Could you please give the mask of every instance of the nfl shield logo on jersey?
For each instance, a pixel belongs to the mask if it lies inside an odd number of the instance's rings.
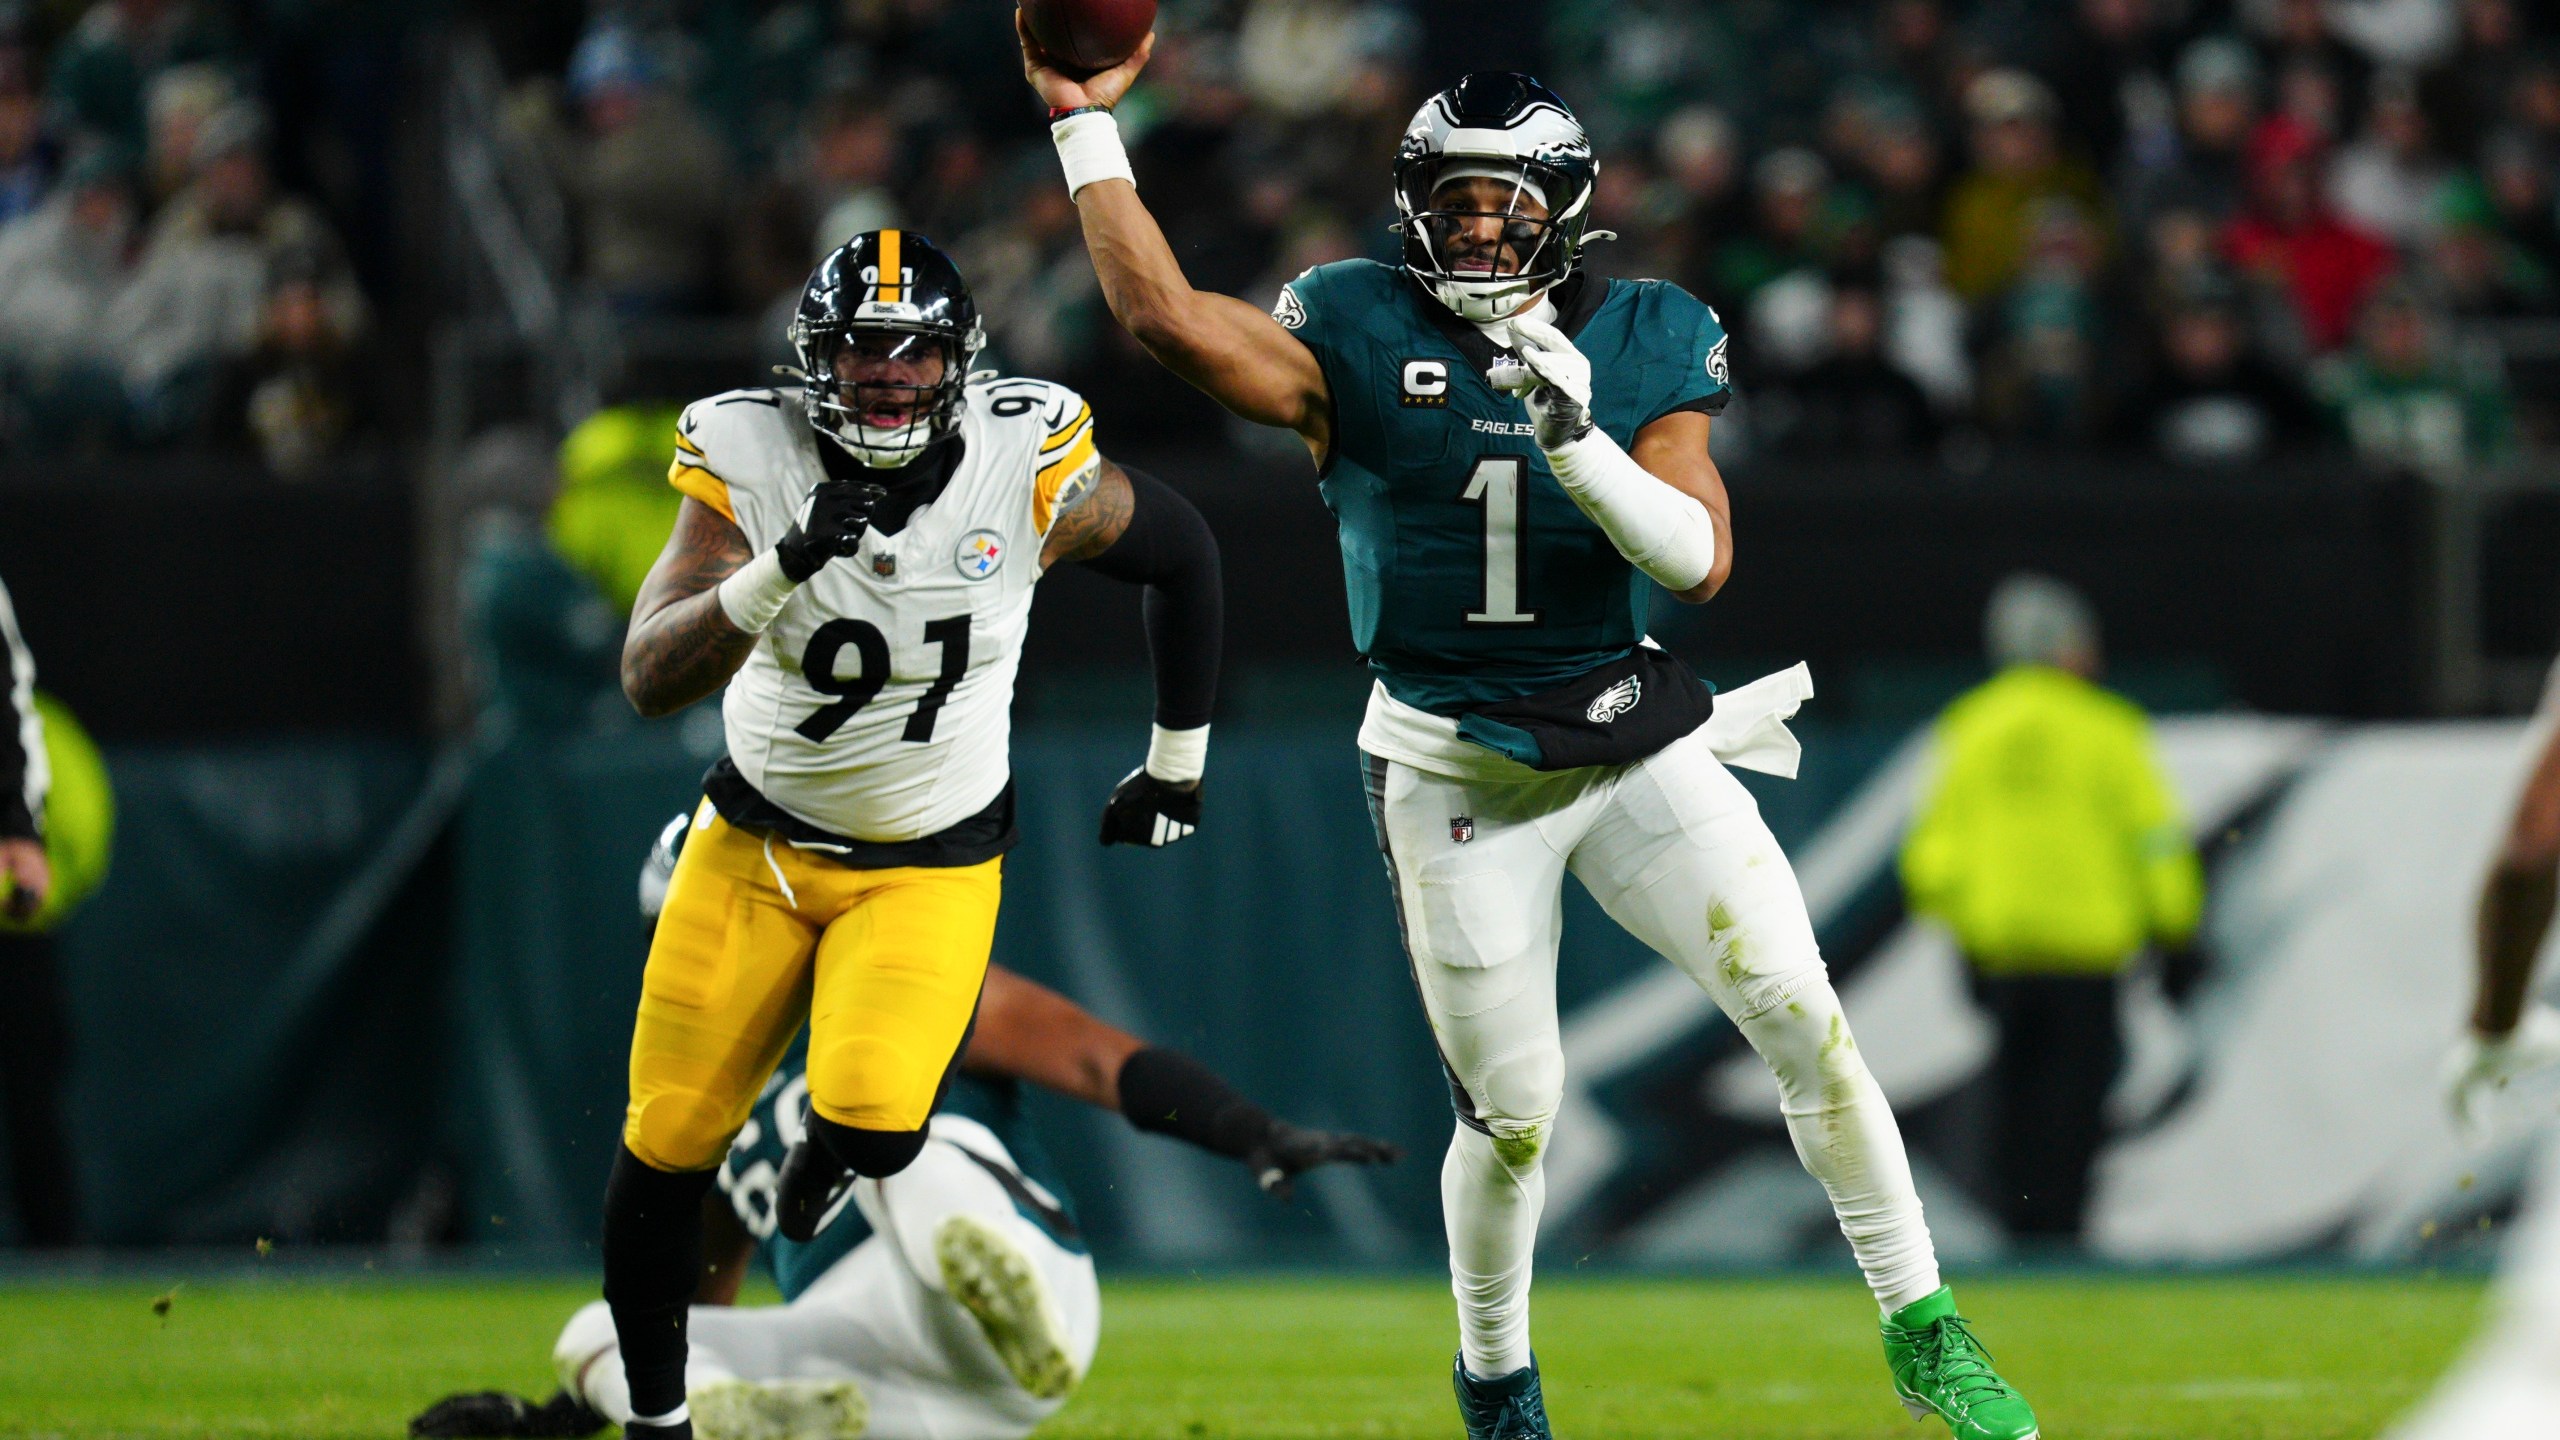
[[[1474,839],[1475,827],[1472,817],[1459,816],[1450,818],[1450,834],[1453,841],[1462,845]]]
[[[957,568],[963,577],[972,581],[982,581],[994,575],[1002,564],[1004,549],[999,533],[993,530],[982,529],[971,532],[960,540],[956,556]]]

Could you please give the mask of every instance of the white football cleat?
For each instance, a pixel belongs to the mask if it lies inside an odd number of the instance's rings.
[[[868,1403],[858,1386],[849,1381],[722,1381],[689,1392],[688,1404],[697,1440],[859,1440],[868,1429]]]
[[[939,1270],[949,1295],[975,1318],[1000,1359],[1030,1396],[1055,1400],[1069,1394],[1079,1379],[1065,1344],[1064,1327],[1045,1284],[1031,1260],[1000,1230],[974,1217],[959,1213],[944,1220],[936,1233],[935,1248]]]

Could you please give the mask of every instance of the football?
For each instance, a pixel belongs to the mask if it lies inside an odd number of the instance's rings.
[[[1135,51],[1154,26],[1157,10],[1156,0],[1023,0],[1022,7],[1033,38],[1065,71],[1088,75],[1116,65]]]

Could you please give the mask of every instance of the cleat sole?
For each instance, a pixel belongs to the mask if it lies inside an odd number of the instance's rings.
[[[759,1383],[727,1380],[692,1391],[687,1401],[698,1440],[858,1440],[868,1431],[868,1403],[858,1386],[850,1382],[787,1381]]]
[[[1067,1396],[1080,1378],[1065,1345],[1063,1327],[1042,1279],[1028,1257],[996,1228],[964,1213],[945,1219],[934,1238],[937,1263],[948,1294],[974,1317],[1003,1364],[1028,1394],[1043,1400]]]

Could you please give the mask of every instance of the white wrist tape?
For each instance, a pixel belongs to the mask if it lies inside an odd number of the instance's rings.
[[[1105,179],[1120,179],[1134,182],[1134,173],[1120,137],[1115,117],[1109,112],[1097,110],[1076,114],[1052,123],[1051,130],[1071,197],[1086,185]]]
[[[1151,737],[1144,768],[1153,778],[1175,784],[1188,784],[1203,777],[1210,727],[1206,725],[1184,730],[1169,730],[1159,725],[1151,727]]]
[[[722,581],[717,590],[721,608],[733,626],[745,634],[760,634],[770,626],[799,586],[783,572],[776,552],[767,549]]]
[[[1643,468],[1605,432],[1596,427],[1557,450],[1546,452],[1551,470],[1573,501],[1608,537],[1625,559],[1666,588],[1678,593],[1692,589],[1708,578],[1717,554],[1713,517],[1704,505]]]

